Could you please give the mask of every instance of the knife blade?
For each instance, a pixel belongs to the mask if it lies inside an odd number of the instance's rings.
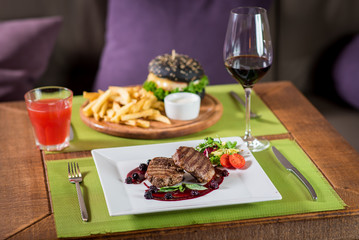
[[[236,92],[232,91],[230,91],[230,95],[243,106],[245,107],[245,103],[244,100],[242,100]],[[261,116],[257,114],[252,112],[251,110],[250,112],[250,118],[258,118]]]
[[[278,149],[273,146],[272,145],[272,150],[275,155],[279,161],[286,169],[294,174],[305,186],[307,188],[311,195],[313,200],[317,200],[317,195],[313,187],[312,186],[302,174],[286,159]]]
[[[70,126],[70,133],[69,137],[70,135],[69,140],[72,141],[74,137],[73,127],[72,129],[72,123]]]

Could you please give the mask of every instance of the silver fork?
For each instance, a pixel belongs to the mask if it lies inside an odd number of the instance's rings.
[[[78,163],[73,163],[75,162],[71,163],[68,163],[68,176],[70,183],[75,183],[76,185],[77,195],[78,197],[81,214],[82,220],[84,221],[88,221],[88,215],[87,210],[83,197],[79,183],[82,182],[82,176],[79,167]]]

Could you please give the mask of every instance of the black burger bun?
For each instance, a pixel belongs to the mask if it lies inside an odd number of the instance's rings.
[[[166,54],[160,55],[150,61],[148,67],[149,73],[146,80],[143,85],[143,88],[147,91],[152,91],[159,101],[163,101],[168,94],[179,92],[189,92],[200,95],[202,98],[205,93],[205,88],[209,83],[208,77],[206,76],[202,67],[198,61],[186,55],[176,53],[174,49],[171,54]]]
[[[190,82],[199,79],[204,76],[204,71],[202,67],[198,61],[186,55],[181,54],[177,54],[173,52],[169,54],[160,55],[150,61],[148,68],[150,73],[154,74],[159,78],[167,79],[172,81],[189,83]]]

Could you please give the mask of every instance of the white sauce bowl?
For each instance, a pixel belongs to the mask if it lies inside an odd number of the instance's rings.
[[[197,94],[185,92],[181,92],[177,93],[172,93],[165,97],[164,101],[165,107],[165,111],[168,118],[175,120],[192,120],[198,117],[200,109],[201,98]]]

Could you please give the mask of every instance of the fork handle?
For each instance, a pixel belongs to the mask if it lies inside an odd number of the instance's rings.
[[[82,220],[87,222],[88,220],[88,214],[86,206],[84,200],[81,190],[80,185],[78,182],[74,182],[76,183],[77,196],[78,196],[79,203],[81,214]]]

